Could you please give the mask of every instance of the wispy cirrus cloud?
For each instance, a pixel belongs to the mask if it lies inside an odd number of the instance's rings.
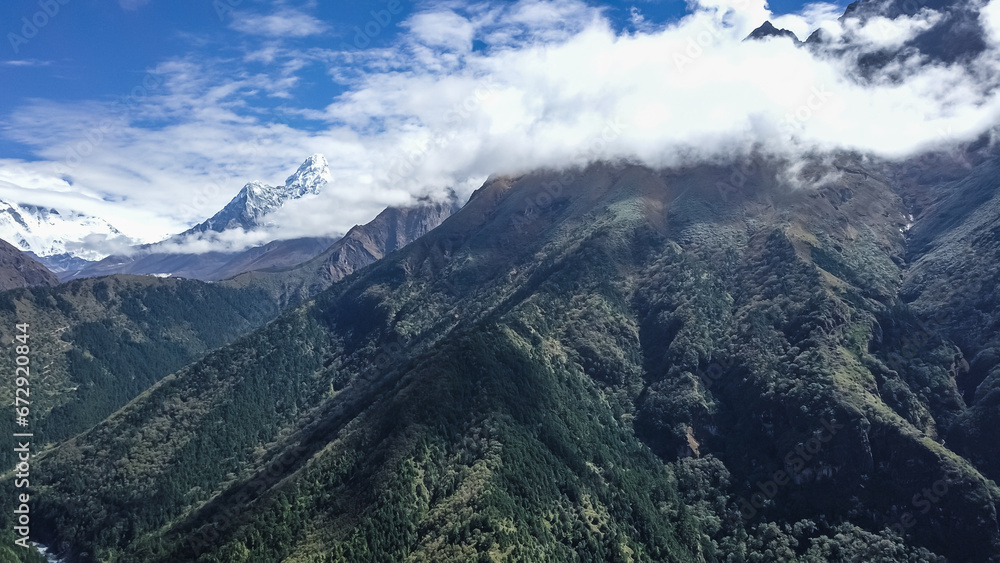
[[[51,65],[52,61],[46,61],[31,59],[17,59],[13,60],[8,60],[0,61],[0,65],[15,67],[42,67]]]
[[[324,22],[302,11],[292,8],[284,8],[279,11],[268,14],[258,14],[244,11],[234,12],[230,26],[234,30],[247,34],[276,38],[299,38],[322,34],[328,30],[329,26]]]

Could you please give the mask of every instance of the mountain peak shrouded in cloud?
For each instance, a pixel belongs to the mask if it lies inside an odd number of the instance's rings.
[[[179,45],[155,65],[133,64],[125,97],[109,108],[107,90],[11,96],[16,79],[0,95],[0,199],[18,202],[0,221],[24,246],[33,221],[101,208],[111,224],[131,210],[153,209],[171,229],[91,265],[65,253],[41,261],[64,282],[55,288],[0,293],[0,331],[36,391],[16,422],[35,442],[30,507],[0,514],[0,537],[44,540],[58,560],[163,563],[182,561],[670,561],[760,560],[1000,563],[1000,454],[995,434],[1000,419],[1000,84],[1000,0],[863,0],[852,5],[808,4],[778,15],[765,0],[643,0],[639,8],[611,0],[435,0],[355,2],[215,0],[198,4],[214,31],[189,23],[194,3],[169,4],[182,18],[159,22],[160,1],[129,14],[139,53],[173,40]],[[25,61],[69,26],[103,29],[76,18],[99,3],[44,0],[31,10],[66,4],[64,15],[20,45]],[[53,280],[0,241],[0,289]],[[23,447],[0,450],[0,490],[22,489]],[[57,240],[67,252],[113,247],[121,239],[94,233]],[[70,58],[52,58],[70,86],[99,82]],[[125,75],[129,53],[115,54],[107,74]],[[32,67],[0,64],[0,80]],[[96,49],[122,39],[106,31]],[[686,10],[663,19],[663,4]]]
[[[809,39],[809,44],[824,45],[826,53],[856,60],[858,71],[867,78],[883,79],[888,75],[895,75],[896,79],[911,73],[913,65],[962,66],[976,74],[991,67],[990,61],[996,58],[996,37],[990,37],[991,13],[996,12],[998,5],[994,2],[931,0],[864,0],[851,3],[837,22],[815,30]]]
[[[764,39],[770,37],[784,37],[792,39],[796,43],[801,43],[801,42],[794,32],[786,29],[778,29],[769,21],[765,21],[762,25],[754,30],[751,34],[747,36],[747,40],[760,39]]]
[[[52,208],[0,201],[0,238],[21,250],[31,252],[37,256],[47,257],[69,253],[84,259],[93,260],[100,259],[126,246],[132,242],[106,220],[77,212],[61,211]]]
[[[220,211],[209,219],[187,231],[184,235],[212,231],[220,233],[232,229],[240,229],[248,231],[264,225],[264,218],[281,208],[286,202],[309,196],[316,196],[331,180],[329,164],[322,154],[313,154],[288,178],[283,186],[271,186],[259,181],[251,181]]]
[[[575,167],[598,161],[630,160],[656,168],[694,162],[718,162],[759,150],[785,157],[845,150],[894,160],[975,140],[1000,120],[1000,2],[869,0],[845,8],[831,3],[806,4],[793,13],[774,14],[763,0],[699,0],[672,18],[654,22],[645,10],[641,29],[616,25],[612,6],[572,0],[523,0],[472,4],[436,1],[407,4],[399,11],[365,11],[364,19],[342,29],[316,5],[302,6],[300,12],[323,23],[329,33],[352,37],[360,30],[371,42],[369,48],[337,48],[313,36],[273,35],[265,42],[239,24],[242,13],[215,31],[235,40],[171,56],[149,70],[152,80],[138,79],[123,103],[110,108],[93,99],[84,104],[27,98],[7,112],[4,134],[38,156],[34,161],[12,161],[32,173],[0,181],[0,198],[29,202],[30,182],[46,186],[53,201],[87,193],[108,211],[102,215],[131,236],[149,243],[184,230],[226,205],[223,212],[194,229],[203,232],[256,228],[262,215],[286,237],[335,235],[372,219],[380,210],[450,186],[465,198],[490,175]],[[301,207],[278,185],[290,160],[312,151],[337,156],[332,168],[338,190],[321,190]],[[783,40],[743,41],[765,22],[807,41],[808,49]],[[129,215],[158,212],[156,227],[126,229]],[[228,204],[232,191],[247,178],[259,178]],[[288,17],[285,4],[254,15]]]

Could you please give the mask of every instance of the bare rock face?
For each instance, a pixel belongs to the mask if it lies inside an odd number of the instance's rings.
[[[20,288],[40,286],[54,286],[59,284],[57,277],[43,265],[25,254],[7,242],[0,240],[0,290],[6,290]]]
[[[454,196],[443,202],[426,201],[410,207],[391,207],[384,210],[368,224],[355,226],[342,238],[312,259],[290,268],[248,271],[222,283],[237,287],[253,286],[267,288],[281,306],[294,305],[324,290],[334,283],[400,249],[415,241],[439,225],[459,209],[459,202]]]
[[[769,21],[765,21],[762,25],[749,34],[745,40],[756,40],[765,39],[771,37],[787,37],[791,39],[796,43],[801,43],[798,37],[790,30],[777,28]]]

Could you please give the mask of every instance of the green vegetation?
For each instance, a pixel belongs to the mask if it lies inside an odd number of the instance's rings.
[[[14,351],[12,342],[16,323],[29,323],[31,410],[31,423],[35,446],[63,441],[97,424],[166,375],[249,332],[276,316],[277,308],[257,292],[238,291],[190,280],[163,280],[142,277],[120,276],[107,278],[82,280],[52,288],[21,289],[0,293],[0,339],[7,344],[12,367]],[[0,462],[6,471],[12,464],[12,451],[0,449]],[[12,404],[13,386],[0,388],[0,400]],[[9,434],[13,429],[12,417],[2,417],[0,428]]]
[[[45,537],[68,543],[82,561],[146,562],[319,561],[799,561],[985,561],[1000,551],[999,489],[941,439],[968,412],[954,379],[956,357],[946,338],[930,329],[911,347],[920,317],[897,298],[903,241],[896,225],[883,219],[901,204],[878,173],[845,173],[839,184],[808,191],[783,188],[773,163],[760,163],[749,174],[742,190],[721,201],[708,191],[682,191],[687,183],[713,186],[732,171],[708,167],[668,175],[633,166],[595,165],[543,200],[537,196],[556,181],[546,174],[492,180],[464,209],[416,243],[346,278],[298,309],[161,380],[101,423],[50,450],[40,459],[39,516]],[[105,323],[87,324],[80,342],[116,343],[116,356],[128,358],[133,344]]]

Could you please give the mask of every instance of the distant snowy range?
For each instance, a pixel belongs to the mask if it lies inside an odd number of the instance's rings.
[[[154,244],[137,244],[105,219],[74,211],[0,200],[0,238],[37,259],[64,280],[117,273],[125,273],[205,279],[220,279],[245,270],[249,261],[258,261],[261,268],[288,265],[320,253],[336,239],[322,237],[313,237],[282,241],[262,240],[251,249],[205,251],[196,244],[204,240],[216,241],[229,235],[234,239],[268,225],[268,217],[290,201],[317,196],[331,180],[328,161],[323,155],[313,154],[282,185],[273,186],[257,181],[248,182],[226,206],[210,218],[186,231]]]

